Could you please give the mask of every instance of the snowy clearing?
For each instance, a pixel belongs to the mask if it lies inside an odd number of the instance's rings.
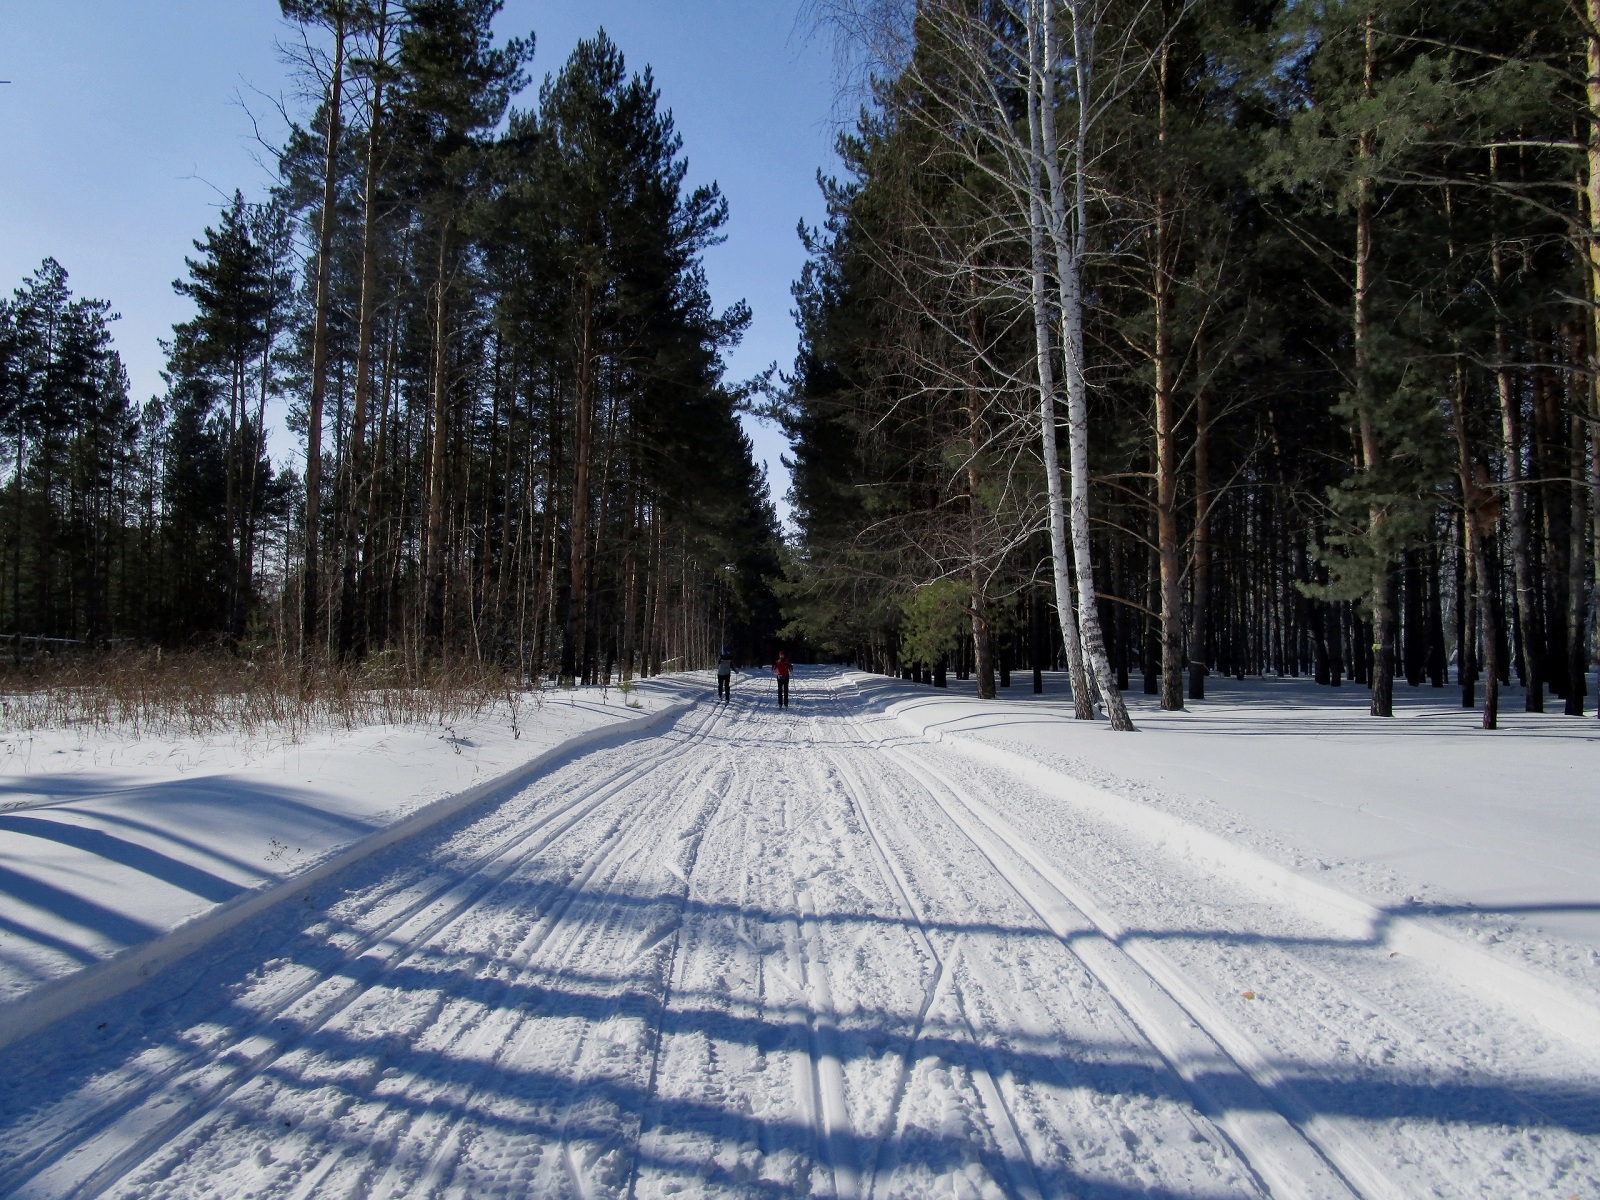
[[[1600,1066],[1593,1056],[1406,954],[1397,954],[1127,828],[1088,814],[952,747],[927,744],[883,711],[883,686],[865,676],[814,669],[800,674],[792,710],[780,714],[753,680],[725,707],[704,703],[650,735],[575,758],[506,800],[379,853],[224,936],[204,954],[4,1052],[0,1193],[19,1196],[640,1196],[690,1195],[985,1196],[1591,1196],[1600,1190]]]

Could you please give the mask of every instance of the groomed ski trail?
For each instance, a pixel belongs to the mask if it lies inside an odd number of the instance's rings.
[[[1350,941],[1219,876],[1064,808],[1005,774],[912,738],[871,711],[845,672],[800,674],[788,712],[747,683],[728,706],[705,702],[658,735],[576,757],[519,794],[359,865],[122,998],[68,1019],[0,1059],[0,1194],[19,1197],[778,1196],[1582,1196],[1600,1193],[1600,1091],[1594,1062],[1419,966]]]

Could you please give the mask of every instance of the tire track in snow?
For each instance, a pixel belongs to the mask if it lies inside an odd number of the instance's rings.
[[[849,1149],[851,1126],[845,1098],[845,1082],[838,1050],[832,995],[816,921],[816,913],[809,890],[803,884],[795,890],[795,903],[799,918],[799,959],[808,999],[808,1042],[812,1088],[815,1099],[815,1126],[822,1159],[832,1174],[833,1194],[841,1200],[855,1200],[859,1193],[859,1172]]]
[[[675,838],[681,844],[692,835],[684,867],[674,867],[668,859],[659,862],[683,883],[672,920],[674,938],[689,897],[689,881],[704,832],[722,797],[718,788],[729,768],[725,760],[708,774],[700,764],[691,764],[682,778],[698,774],[687,799],[678,795],[676,787],[662,788],[645,814],[625,825],[626,834],[605,851],[605,858],[624,866],[673,840],[670,831],[686,811],[692,815],[691,829]],[[364,1195],[379,1197],[417,1194],[432,1195],[450,1184],[474,1104],[476,1087],[502,1064],[514,1065],[523,1059],[526,1046],[537,1034],[537,1022],[544,1014],[537,1005],[522,1012],[520,1023],[474,1080],[474,1091],[448,1100],[455,1117],[445,1133],[433,1139],[437,1145],[417,1183],[408,1186],[403,1173],[393,1173]],[[534,979],[541,974],[557,979],[584,949],[595,930],[614,916],[619,905],[616,901],[601,911],[589,911],[563,929],[559,948],[553,935],[527,955],[521,971]],[[594,1193],[587,1179],[592,1162],[584,1162],[574,1146],[570,1107],[564,1111],[555,1131],[565,1172],[576,1192],[586,1200]],[[591,1029],[584,1027],[570,1050],[570,1089],[577,1094],[589,1080],[585,1054]],[[531,960],[546,944],[555,948],[555,962],[541,969]],[[632,956],[636,959],[667,938],[659,935]],[[598,867],[575,885],[573,899],[598,872]],[[617,991],[623,991],[633,981],[621,980]],[[671,960],[663,978],[671,979]],[[615,877],[606,881],[617,892]]]
[[[845,1081],[837,1044],[838,1037],[831,986],[813,899],[807,881],[795,880],[791,890],[794,918],[786,924],[792,939],[792,959],[798,967],[806,1003],[806,1040],[809,1082],[808,1115],[820,1160],[830,1172],[833,1196],[839,1200],[856,1200],[859,1194],[859,1168],[849,1150],[852,1130],[845,1095]],[[817,742],[818,721],[814,716],[805,719]],[[791,836],[795,832],[792,815],[786,807],[786,820]]]
[[[0,1192],[34,1200],[94,1197],[182,1133],[190,1123],[216,1121],[226,1100],[271,1068],[282,1056],[311,1038],[533,858],[557,842],[578,823],[659,767],[660,749],[651,741],[641,743],[646,753],[622,764],[492,847],[441,873],[441,879],[358,939],[331,964],[278,996],[245,1027],[226,1033],[227,1050],[198,1065],[182,1058],[144,1079],[143,1097],[131,1106],[91,1112],[14,1158],[0,1178]],[[713,722],[706,714],[678,749],[686,751],[704,740]],[[344,981],[318,1003],[315,993],[331,980]],[[312,1004],[312,1011],[295,1019],[291,1011],[304,1001]],[[545,790],[547,779],[524,789],[524,793]]]
[[[938,959],[954,1003],[957,1031],[947,1023],[934,1035],[944,1043],[956,1032],[1003,1166],[1000,1175],[1013,1195],[1041,1194],[1044,1178],[1051,1178],[1051,1194],[1094,1185],[1076,1174],[1082,1164],[1101,1174],[1105,1146],[1126,1142],[1131,1132],[1158,1145],[1207,1142],[1231,1160],[1235,1182],[1253,1191],[1262,1185],[1225,1134],[1181,1100],[1165,1124],[1124,1125],[1128,1115],[1114,1104],[1109,1111],[1083,1096],[1085,1091],[1100,1092],[1104,1067],[1077,1062],[1062,1041],[1067,1035],[1060,1014],[1048,1013],[1028,994],[1034,977],[1049,986],[1048,964],[1023,947],[1001,945],[963,951],[971,935],[958,924],[960,917],[933,918],[927,904],[957,912],[975,906],[983,921],[999,921],[1005,906],[981,898],[971,887],[983,881],[971,875],[967,887],[953,888],[949,850],[933,855],[929,846],[951,847],[946,830],[913,832],[901,811],[935,810],[923,775],[883,769],[901,765],[873,761],[879,786],[868,787],[845,753],[834,756],[877,854],[901,899],[901,907],[915,920],[931,955]],[[1070,954],[1070,946],[1063,951],[1094,992],[1075,992],[1074,1003],[1093,1016],[1087,1032],[1109,1023],[1118,1041],[1157,1057],[1148,1039],[1113,996]],[[989,1042],[995,1039],[1002,1055],[1013,1036],[1020,1036],[1056,1087],[1012,1079]],[[1048,1175],[1027,1149],[1031,1135],[1047,1150],[1054,1141],[1070,1155]],[[863,737],[853,713],[839,717],[848,743],[877,760],[880,752]],[[1164,1060],[1147,1066],[1171,1093],[1184,1094],[1181,1079]],[[1003,1079],[1027,1105],[1032,1124],[1028,1134],[997,1080]],[[1181,1165],[1174,1176],[1161,1169],[1159,1180],[1145,1179],[1144,1188],[1194,1183]],[[897,1142],[883,1144],[876,1173],[879,1178],[894,1174]],[[1022,898],[974,845],[994,884],[1014,902]],[[918,1049],[913,1042],[904,1052],[904,1073],[897,1082],[896,1106],[904,1102],[903,1082]],[[1006,1013],[1012,1028],[996,1028],[987,1008]],[[846,680],[837,699],[854,699],[858,688]],[[925,999],[918,1035],[937,992],[932,987]],[[898,794],[883,784],[898,775],[902,786]],[[898,846],[881,831],[883,823],[892,826]],[[1038,934],[1058,942],[1049,928],[1040,926]],[[947,941],[951,948],[941,957],[937,942]],[[1132,1169],[1136,1163],[1126,1160],[1118,1171]],[[928,888],[944,893],[936,903]],[[1010,969],[1010,983],[996,973]],[[1063,1170],[1078,1182],[1060,1180]]]
[[[901,816],[936,811],[919,782],[863,743],[846,716],[835,718],[844,743],[832,753],[829,786],[848,795],[865,843],[905,920],[921,934],[922,952],[942,973],[911,1006],[918,1016],[916,1036],[901,1046],[888,1112],[872,1163],[871,1194],[919,1195],[938,1185],[1018,1196],[1076,1194],[1105,1180],[1113,1189],[1142,1188],[1189,1195],[1204,1179],[1234,1195],[1255,1192],[1260,1186],[1228,1139],[1181,1099],[1185,1089],[1122,1010],[1045,927],[1028,926],[1013,890],[960,834],[941,828],[910,829]],[[964,1170],[950,1153],[962,1145],[986,1147]],[[1037,988],[1070,997],[1065,1011],[1030,994]],[[1028,945],[1032,936],[1048,939],[1059,959]],[[936,1002],[946,1010],[919,1047]],[[1120,1089],[1157,1101],[1125,1104]],[[963,1108],[971,1114],[969,1131],[953,1116]],[[986,1178],[972,1173],[983,1162]]]
[[[452,1049],[459,1050],[461,1040],[483,1045],[514,1036],[518,1026],[500,1032],[491,1023],[506,1016],[495,1008],[495,1000],[522,982],[516,976],[527,968],[528,961],[559,930],[568,910],[579,899],[584,885],[619,850],[623,836],[636,827],[614,821],[608,836],[570,879],[557,886],[557,905],[542,909],[508,962],[513,974],[497,979],[478,1003],[488,1010],[488,1027],[478,1025],[469,1017],[466,1030],[454,1027],[447,1037]],[[393,1194],[393,1173],[385,1168],[394,1167],[395,1143],[414,1139],[417,1125],[437,1116],[437,1106],[431,1103],[420,1117],[393,1114],[394,1102],[403,1099],[410,1104],[421,1081],[414,1073],[402,1072],[384,1082],[392,1102],[367,1102],[367,1120],[376,1125],[395,1125],[377,1140],[379,1145],[390,1147],[386,1163],[369,1154],[353,1166],[353,1177],[340,1186],[343,1194],[362,1197],[374,1193],[373,1171],[386,1171],[376,1188],[378,1194]],[[341,1114],[337,1112],[319,1122],[303,1122],[299,1128],[313,1144],[324,1141]],[[225,1120],[224,1114],[216,1111],[198,1121],[196,1130],[182,1140],[199,1145],[206,1139],[206,1126]],[[426,1016],[413,1024],[431,1031],[449,997],[440,996]],[[166,1148],[165,1158],[179,1162],[185,1157],[186,1148],[182,1143]],[[452,1103],[471,1103],[472,1086],[463,1094],[451,1095]],[[145,1172],[159,1178],[168,1174],[160,1162]],[[605,797],[610,800],[634,780],[629,780]],[[363,995],[369,995],[384,984],[380,978]],[[332,1194],[333,1189],[318,1185],[318,1194]],[[526,1024],[526,1014],[511,1013],[512,1018],[523,1017],[519,1024]],[[540,850],[548,850],[557,840],[551,838]],[[481,1081],[488,1067],[478,1072],[475,1080]],[[341,1144],[334,1157],[347,1148]],[[537,858],[538,851],[522,860]],[[459,1079],[454,1091],[461,1092]],[[592,807],[583,816],[593,815]],[[469,908],[461,916],[472,915]]]

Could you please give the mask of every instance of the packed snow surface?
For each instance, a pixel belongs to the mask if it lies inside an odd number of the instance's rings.
[[[913,690],[844,671],[800,671],[789,711],[772,706],[769,681],[741,680],[729,706],[704,702],[651,734],[572,758],[520,791],[372,856],[218,939],[203,953],[0,1054],[0,1194],[23,1197],[556,1196],[1592,1197],[1600,1193],[1600,1066],[1592,1052],[1329,911],[1290,901],[1028,771],[927,739],[928,722],[902,711]],[[1086,741],[1114,735],[1061,722],[1055,746],[1019,735],[1014,752],[1084,766]],[[1289,847],[1292,832],[1239,826],[1251,854]],[[1527,979],[1581,989],[1582,974],[1528,961]],[[1117,755],[1163,754],[1157,735],[1119,739]],[[1170,816],[1182,799],[1150,793],[1137,801]],[[1252,750],[1234,749],[1239,777],[1250,777]],[[1201,795],[1186,817],[1215,819]]]

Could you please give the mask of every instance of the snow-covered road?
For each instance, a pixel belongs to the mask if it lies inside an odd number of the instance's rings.
[[[932,1196],[1592,1196],[1600,1194],[1600,1069],[1589,1056],[1406,958],[1057,804],[1006,773],[917,740],[871,710],[844,673],[803,672],[786,713],[753,684],[726,707],[704,703],[656,735],[575,758],[515,797],[369,859],[137,989],[0,1053],[0,1194],[11,1196]]]

